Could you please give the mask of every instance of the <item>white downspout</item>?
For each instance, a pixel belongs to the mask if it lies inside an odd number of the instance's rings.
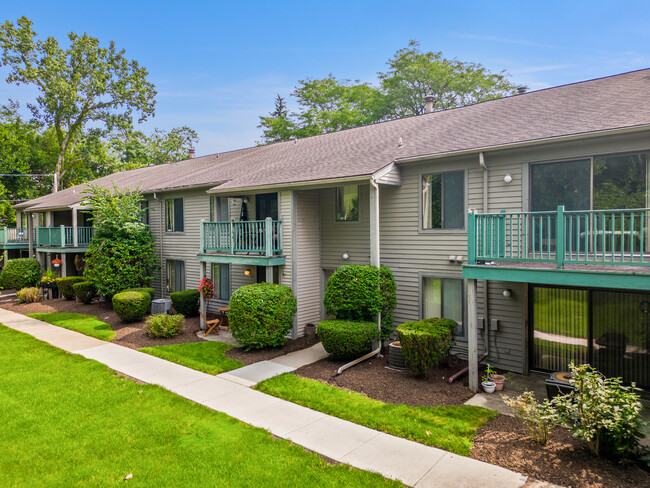
[[[380,238],[379,225],[380,221],[379,214],[379,187],[373,174],[370,183],[375,190],[371,189],[370,201],[371,209],[370,215],[372,219],[370,223],[370,264],[376,267],[380,270]],[[377,315],[378,339],[378,343],[377,348],[363,356],[348,363],[340,367],[337,371],[336,375],[340,375],[345,370],[365,360],[379,355],[381,348],[381,341],[378,336],[381,330],[381,313]],[[380,271],[378,273],[378,282],[377,287],[379,293],[380,279]]]

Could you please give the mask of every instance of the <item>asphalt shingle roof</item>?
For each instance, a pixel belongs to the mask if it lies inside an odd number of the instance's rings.
[[[205,156],[182,161],[121,172],[95,180],[92,184],[134,188],[149,192],[197,186],[216,187],[221,190],[233,190],[255,187],[291,185],[295,183],[368,176],[392,162],[419,156],[444,154],[513,144],[546,140],[559,137],[650,125],[650,69],[546,89],[449,110],[370,125],[302,139]],[[80,202],[84,184],[19,204],[17,208],[41,209],[62,207]]]

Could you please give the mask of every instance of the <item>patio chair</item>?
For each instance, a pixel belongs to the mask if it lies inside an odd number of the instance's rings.
[[[218,326],[222,319],[218,318],[212,320],[208,320],[200,309],[199,308],[199,312],[202,318],[206,324],[206,330],[204,334],[204,337],[208,335],[210,332],[214,332],[215,335],[218,335]]]

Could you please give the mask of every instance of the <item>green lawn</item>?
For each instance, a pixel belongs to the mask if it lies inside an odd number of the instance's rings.
[[[228,344],[217,342],[206,341],[206,342],[147,347],[138,350],[166,360],[213,375],[239,368],[243,366],[243,363],[225,356],[225,352],[234,347]]]
[[[320,457],[286,441],[272,438],[268,432],[250,426],[182,398],[154,385],[141,385],[117,376],[104,365],[58,350],[27,335],[0,326],[0,466],[0,486],[32,487],[181,486],[203,487],[328,486],[402,486],[378,475],[354,469],[344,465],[329,465]],[[125,482],[124,477],[130,474],[134,477]]]
[[[334,416],[390,434],[419,442],[427,445],[441,448],[468,457],[476,431],[489,420],[497,415],[495,411],[473,406],[457,406],[415,407],[404,405],[388,404],[368,398],[360,394],[336,388],[314,380],[302,378],[292,374],[284,374],[259,383],[255,388],[260,391]]]
[[[110,341],[115,337],[115,332],[111,329],[110,325],[98,320],[96,316],[76,313],[35,313],[31,314],[27,314],[27,316],[58,326],[75,331],[101,340]]]

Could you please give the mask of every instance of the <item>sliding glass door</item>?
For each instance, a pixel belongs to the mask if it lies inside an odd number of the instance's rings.
[[[566,371],[570,361],[589,363],[607,376],[620,377],[627,383],[635,382],[640,386],[650,387],[650,293],[638,293],[591,289],[559,288],[531,286],[532,329],[530,349],[531,369],[547,371]]]

